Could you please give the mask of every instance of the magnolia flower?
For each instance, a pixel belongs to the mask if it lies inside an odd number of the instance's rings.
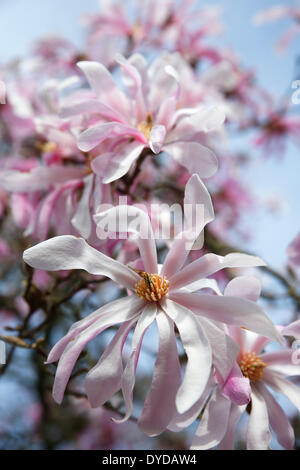
[[[206,406],[191,446],[192,449],[209,449],[218,446],[219,449],[233,449],[235,429],[242,414],[247,410],[250,416],[247,431],[247,448],[251,450],[258,450],[269,449],[271,437],[270,428],[276,434],[279,444],[288,449],[292,449],[294,445],[294,434],[293,429],[281,407],[267,387],[271,387],[274,391],[284,394],[300,411],[300,389],[285,377],[300,375],[300,363],[294,364],[292,358],[293,350],[288,348],[267,353],[263,351],[270,339],[247,330],[230,325],[227,330],[239,347],[237,362],[240,370],[238,375],[235,367],[225,383],[219,380]],[[239,295],[254,302],[260,296],[260,286],[257,280],[244,276],[233,279],[225,288],[225,296]],[[199,415],[205,403],[203,399],[193,415],[176,416],[171,429],[178,430],[187,425]],[[244,393],[247,389],[247,384],[242,382],[240,378],[241,373],[250,386],[250,397],[251,401],[246,409],[246,404],[239,406],[234,402],[233,397],[238,393]],[[292,334],[298,329],[294,326],[281,329],[282,334]],[[227,393],[223,393],[225,388]]]
[[[186,186],[184,203],[193,205],[202,204],[204,208],[203,223],[196,225],[189,219],[185,228],[174,241],[162,266],[157,265],[157,253],[148,215],[137,208],[133,208],[134,213],[142,217],[143,224],[148,224],[150,238],[137,237],[143,270],[135,270],[108,257],[88,245],[83,239],[70,236],[55,237],[24,251],[24,261],[34,268],[48,270],[83,269],[92,274],[106,276],[129,291],[130,295],[108,304],[73,325],[67,335],[58,342],[49,354],[48,362],[59,361],[53,391],[54,398],[58,403],[62,401],[67,382],[78,357],[86,344],[107,328],[118,323],[122,325],[97,364],[87,375],[84,383],[92,407],[100,406],[122,387],[126,408],[125,421],[132,412],[132,393],[135,381],[135,372],[144,335],[151,324],[156,321],[159,333],[159,348],[152,381],[139,422],[141,429],[149,435],[156,435],[166,428],[174,414],[175,404],[178,411],[184,413],[192,407],[204,391],[211,373],[212,350],[223,352],[218,359],[222,364],[220,368],[224,381],[232,368],[237,352],[231,353],[231,345],[210,329],[209,320],[235,325],[243,326],[273,339],[278,339],[278,334],[270,320],[255,303],[233,296],[222,297],[194,292],[204,287],[209,287],[213,282],[206,277],[226,267],[245,267],[261,265],[262,261],[256,257],[235,253],[222,257],[210,253],[184,267],[191,245],[199,236],[206,224],[213,219],[213,210],[209,194],[197,175],[193,175]],[[174,331],[175,325],[188,358],[184,377],[182,382]],[[134,331],[132,342],[132,353],[123,371],[122,352],[125,340],[133,327]],[[119,214],[121,220],[126,214],[128,206],[119,206],[110,210]],[[97,214],[96,219],[101,219],[104,214]],[[198,320],[203,317],[203,326]]]
[[[203,106],[199,107],[177,109],[180,92],[180,88],[176,71],[159,59],[148,68],[143,56],[136,54],[127,59],[119,55],[117,61],[122,68],[123,80],[127,90],[127,94],[119,88],[108,70],[100,63],[87,61],[78,63],[91,87],[93,92],[88,100],[85,91],[82,99],[77,92],[72,99],[68,98],[62,105],[61,117],[67,118],[80,115],[95,115],[99,122],[78,135],[78,147],[85,152],[96,151],[98,145],[105,141],[109,143],[109,149],[92,160],[91,166],[94,172],[103,178],[103,183],[109,183],[124,176],[146,148],[155,155],[163,151],[169,153],[175,160],[188,169],[190,174],[197,173],[202,177],[209,177],[217,171],[217,160],[215,154],[202,144],[206,135],[212,131],[220,128],[225,118],[224,113],[217,106],[207,107]]]

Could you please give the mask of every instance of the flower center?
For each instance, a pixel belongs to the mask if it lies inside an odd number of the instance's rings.
[[[251,352],[246,352],[241,358],[239,362],[240,368],[244,376],[250,380],[251,381],[257,381],[261,380],[263,374],[264,368],[268,365],[262,361],[254,352],[250,353]]]
[[[159,301],[161,298],[167,294],[169,287],[169,281],[165,277],[163,278],[156,274],[149,274],[145,272],[141,271],[136,271],[142,278],[140,282],[135,285],[136,293],[141,298],[146,301],[153,302]]]
[[[146,121],[142,121],[138,124],[137,129],[141,132],[143,133],[147,140],[149,140],[151,135],[151,131],[154,125],[151,114],[152,113],[148,112],[146,117]]]

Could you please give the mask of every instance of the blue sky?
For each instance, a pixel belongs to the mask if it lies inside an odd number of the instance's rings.
[[[252,20],[254,14],[258,11],[278,4],[295,5],[293,0],[242,0],[221,0],[202,3],[222,5],[225,28],[225,35],[220,39],[224,45],[232,46],[240,57],[243,64],[256,70],[261,84],[280,98],[289,90],[290,94],[296,56],[300,54],[300,39],[293,41],[286,54],[280,56],[275,50],[274,44],[290,24],[290,20],[285,20],[258,28],[253,27]],[[247,225],[253,225],[253,239],[247,248],[260,254],[266,261],[274,266],[280,266],[285,260],[285,248],[300,229],[299,210],[300,191],[299,187],[300,163],[300,150],[290,144],[283,159],[271,159],[254,158],[253,164],[245,176],[248,184],[260,199],[275,194],[285,203],[283,213],[268,216],[263,210],[257,212],[253,221],[249,220]],[[62,34],[80,46],[84,38],[83,29],[80,24],[80,17],[84,13],[98,10],[99,0],[0,0],[0,59],[1,63],[26,54],[33,40],[43,35],[51,33]],[[300,105],[294,105],[293,112],[300,113]]]

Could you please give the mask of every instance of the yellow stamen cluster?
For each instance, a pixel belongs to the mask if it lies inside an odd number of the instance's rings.
[[[137,127],[138,130],[143,133],[147,140],[149,140],[151,135],[151,131],[154,125],[152,118],[151,113],[147,113],[146,120],[139,123]]]
[[[154,302],[158,301],[167,294],[169,287],[169,281],[164,277],[163,279],[161,276],[154,274],[149,274],[143,271],[141,275],[142,278],[140,282],[136,284],[135,288],[136,290],[136,294],[144,300],[150,302]]]
[[[242,357],[240,361],[239,362],[240,368],[244,376],[250,380],[251,381],[257,381],[261,380],[263,374],[264,368],[268,365],[262,361],[254,352],[250,353],[251,352],[246,352]]]

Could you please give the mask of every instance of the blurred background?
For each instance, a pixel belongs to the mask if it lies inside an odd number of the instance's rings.
[[[51,377],[46,377],[42,359],[34,351],[19,348],[15,352],[14,361],[4,375],[0,376],[0,449],[148,449],[187,448],[192,429],[177,435],[168,432],[157,438],[151,439],[139,433],[135,421],[116,426],[110,419],[112,414],[108,409],[91,410],[80,392],[66,397],[62,406],[53,404],[50,393],[45,394],[45,388],[50,389]],[[248,191],[254,204],[254,209],[241,211],[240,217],[242,229],[247,236],[238,237],[233,235],[230,243],[261,256],[270,266],[280,272],[286,268],[286,248],[299,232],[300,212],[300,161],[299,148],[290,140],[286,141],[284,154],[272,155],[262,155],[262,149],[253,147],[253,133],[233,131],[230,137],[230,150],[244,157],[251,147],[251,157],[247,158],[247,164],[239,166],[239,179]],[[290,25],[291,20],[287,18],[258,27],[253,24],[255,14],[277,4],[296,7],[297,3],[290,0],[275,1],[271,0],[218,0],[209,3],[222,8],[221,18],[224,26],[223,34],[208,39],[209,43],[215,47],[231,48],[237,56],[240,64],[254,72],[261,87],[274,96],[277,101],[291,100],[293,80],[300,79],[300,36],[294,39],[283,53],[279,53],[275,46],[279,38]],[[0,67],[30,56],[37,40],[47,36],[60,36],[68,40],[80,51],[85,52],[87,37],[87,31],[82,20],[83,16],[99,12],[99,1],[93,0],[0,0]],[[100,304],[97,296],[87,296],[85,291],[80,291],[72,300],[72,304],[65,304],[58,312],[59,320],[51,339],[59,338],[71,323],[69,312],[75,306],[81,313],[90,311]],[[23,288],[24,271],[20,267],[12,274],[3,273],[3,280],[0,286],[0,301],[13,286]],[[149,373],[154,361],[150,350],[150,354],[145,353],[144,365],[139,369],[140,379],[136,399],[143,395],[149,383]],[[267,302],[267,308],[274,308],[274,318],[294,318],[289,303],[279,303],[274,307]],[[14,322],[6,305],[0,305],[0,327]],[[111,337],[111,333],[106,333],[104,340],[94,342],[90,350],[99,354]],[[114,290],[110,287],[101,293],[101,302],[115,297]],[[300,115],[300,105],[294,104],[289,112],[294,115]],[[276,289],[278,283],[266,279],[267,285]],[[19,310],[26,309],[19,297]],[[148,336],[148,348],[152,347],[151,335]],[[299,440],[299,421],[294,421],[297,427]],[[207,3],[199,2],[203,7]]]

